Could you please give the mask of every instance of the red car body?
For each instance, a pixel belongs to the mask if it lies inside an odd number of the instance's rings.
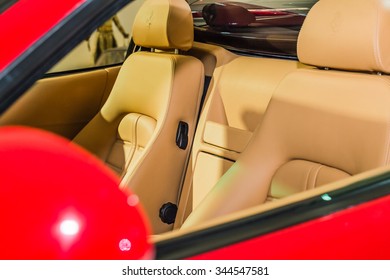
[[[66,16],[74,12],[81,5],[87,1],[73,0],[58,2],[59,3],[54,2],[37,0],[38,1],[24,1],[22,0],[17,2],[4,12],[0,16],[3,27],[0,31],[2,38],[7,38],[6,42],[12,42],[14,43],[2,44],[2,51],[3,55],[0,58],[0,71],[4,71],[6,67],[10,65],[14,61],[22,54],[26,52],[33,44],[38,42],[43,36],[58,25],[61,21],[65,20]]]

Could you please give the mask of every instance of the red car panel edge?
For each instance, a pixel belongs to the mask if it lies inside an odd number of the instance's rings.
[[[308,260],[309,259],[326,260],[331,259],[352,259],[356,260],[365,259],[387,259],[390,248],[389,242],[387,242],[390,229],[390,195],[384,197],[319,218],[259,237],[251,239],[189,258],[190,259],[265,259],[273,260],[282,259]]]
[[[0,57],[0,71],[2,71],[16,59],[22,53],[26,51],[45,34],[69,14],[76,10],[81,5],[87,1],[85,0],[49,1],[45,0],[26,1],[25,0],[20,0],[0,15],[0,21],[4,24],[0,30],[0,34],[1,38],[12,38],[12,43],[8,42],[4,42],[2,46],[2,54]],[[23,18],[22,22],[30,22],[32,27],[22,25],[6,26],[13,24],[15,18]],[[47,16],[43,17],[40,14],[30,12],[37,9],[39,9]]]

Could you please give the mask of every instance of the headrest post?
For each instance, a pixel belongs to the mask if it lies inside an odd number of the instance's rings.
[[[179,54],[179,50],[177,49],[175,49],[174,52],[175,54]]]

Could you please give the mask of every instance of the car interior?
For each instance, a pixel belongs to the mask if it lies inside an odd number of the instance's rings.
[[[193,21],[190,7],[185,0],[146,0],[138,12],[133,25],[132,37],[135,44],[144,48],[129,55],[123,64],[61,75],[50,75],[40,80],[0,116],[0,125],[22,125],[40,128],[62,136],[86,149],[102,161],[121,178],[121,188],[125,193],[129,190],[137,195],[151,223],[152,239],[156,242],[196,230],[272,209],[343,187],[351,183],[386,171],[389,164],[390,49],[387,27],[390,23],[390,10],[383,0],[319,0],[305,17],[297,42],[298,60],[275,57],[253,56],[230,51],[221,46],[194,41]]]

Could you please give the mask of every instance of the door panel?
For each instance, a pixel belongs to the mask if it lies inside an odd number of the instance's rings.
[[[241,259],[296,260],[369,260],[390,259],[390,243],[388,239],[388,233],[390,229],[390,195],[378,199],[337,212],[274,232],[240,242],[221,248],[193,256],[191,259]]]
[[[110,68],[94,70],[89,72],[76,73],[41,79],[9,108],[0,118],[0,125],[21,125],[39,128],[53,132],[69,139],[71,139],[90,121],[103,105],[109,94],[117,76],[120,66]]]

